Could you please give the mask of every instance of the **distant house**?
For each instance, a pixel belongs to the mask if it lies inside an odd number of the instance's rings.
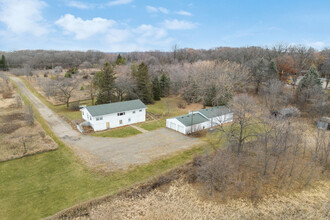
[[[99,105],[93,106],[86,106],[81,109],[82,114],[82,118],[95,130],[93,131],[98,131],[132,124],[146,121],[146,109],[147,107],[140,99],[135,100],[120,102]]]
[[[325,130],[330,130],[330,118],[328,117],[323,117],[319,119],[317,123],[317,127],[320,129]]]
[[[166,127],[172,129],[181,133],[186,134],[192,133],[201,130],[206,129],[220,125],[226,123],[233,121],[233,113],[225,106],[218,106],[215,107],[204,109],[184,115],[172,118],[166,120]]]

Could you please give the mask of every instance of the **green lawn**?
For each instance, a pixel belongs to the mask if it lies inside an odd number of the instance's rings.
[[[70,148],[65,145],[60,139],[56,137],[40,114],[35,110],[36,119],[40,122],[45,131],[54,139],[59,146],[58,150],[44,153],[20,159],[0,163],[0,219],[39,219],[50,215],[81,202],[89,200],[99,196],[112,194],[132,185],[161,174],[163,172],[189,161],[196,155],[205,152],[205,146],[198,146],[194,148],[183,152],[166,159],[158,160],[143,166],[137,167],[129,171],[122,171],[107,175],[102,174],[89,170],[80,163]],[[22,95],[23,101],[28,102],[24,95]]]
[[[157,129],[162,128],[166,126],[166,119],[164,118],[162,119],[161,119],[153,121],[143,123],[139,125],[138,126],[146,130],[151,131]]]
[[[147,112],[153,113],[154,114],[161,115],[167,117],[172,117],[183,114],[187,114],[188,113],[187,111],[183,109],[179,109],[178,106],[177,106],[180,101],[183,101],[180,98],[176,97],[165,97],[167,98],[163,98],[159,101],[155,101],[155,103],[153,104],[147,105]]]
[[[115,137],[119,138],[131,136],[136,135],[142,133],[142,132],[132,127],[128,126],[125,127],[117,128],[116,128],[103,132],[99,132],[92,134],[92,136],[103,137]]]

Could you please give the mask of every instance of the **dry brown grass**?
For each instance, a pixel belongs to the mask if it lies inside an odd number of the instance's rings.
[[[316,186],[300,192],[283,195],[275,195],[264,198],[257,206],[246,200],[232,200],[225,203],[220,203],[202,199],[196,190],[190,185],[180,180],[172,183],[168,189],[157,189],[148,194],[134,197],[117,197],[90,210],[89,216],[78,217],[74,219],[155,219],[159,220],[164,219],[328,219],[330,215],[329,211],[330,205],[329,201],[330,193],[330,186],[329,182],[321,182]]]
[[[8,98],[10,99],[1,100],[2,104],[0,108],[0,124],[1,122],[0,131],[0,161],[5,161],[22,157],[34,154],[57,149],[57,144],[48,136],[46,136],[40,124],[36,120],[33,126],[28,126],[25,120],[24,115],[24,108],[16,108],[16,98]]]

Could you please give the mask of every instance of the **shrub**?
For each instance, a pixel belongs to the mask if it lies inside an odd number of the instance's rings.
[[[5,124],[0,127],[0,134],[10,134],[12,133],[21,127],[21,125],[12,123],[8,124]]]
[[[44,77],[47,78],[48,77],[48,73],[44,73]]]
[[[79,111],[80,108],[79,107],[80,104],[78,100],[77,102],[70,103],[70,105],[69,109],[72,111]]]
[[[84,89],[84,87],[82,85],[80,89],[82,92]]]
[[[66,72],[68,73],[65,73],[64,77],[69,78],[71,78],[72,74],[70,72]]]
[[[24,115],[25,120],[29,126],[35,125],[34,124],[34,114],[32,105],[31,104],[29,105],[25,108],[25,112]]]
[[[13,94],[12,90],[8,88],[9,89],[4,90],[2,94],[2,96],[4,99],[11,98]]]
[[[89,78],[88,74],[85,74],[85,76],[84,74],[82,78],[84,79],[88,79]]]
[[[177,106],[179,107],[177,108],[184,109],[186,106],[186,102],[182,101],[180,102],[179,102]]]

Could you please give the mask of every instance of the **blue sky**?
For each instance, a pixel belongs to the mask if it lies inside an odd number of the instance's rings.
[[[74,1],[66,0],[0,0],[0,50],[8,51],[26,49],[82,50],[98,50],[108,52],[115,52],[153,50],[170,51],[176,43],[181,48],[202,48],[207,49],[222,46],[240,47],[245,46],[271,46],[277,43],[302,44],[320,49],[330,46],[330,0],[208,0],[161,0],[157,1],[147,0],[103,0],[99,1],[85,0]]]

